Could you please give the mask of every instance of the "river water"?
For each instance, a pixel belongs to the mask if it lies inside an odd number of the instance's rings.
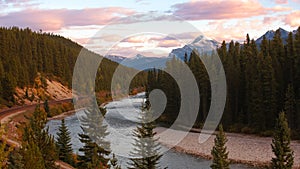
[[[132,149],[132,145],[133,141],[132,135],[133,129],[136,129],[137,115],[139,112],[139,108],[143,100],[143,95],[142,93],[135,96],[111,102],[106,105],[107,113],[105,119],[106,123],[108,126],[108,130],[110,133],[107,138],[111,143],[111,151],[118,155],[118,161],[122,168],[126,168],[128,160],[128,155]],[[160,165],[162,168],[167,167],[170,169],[203,169],[210,168],[211,161],[182,153],[177,152],[171,149],[167,151],[166,147],[162,147],[163,155],[162,159],[160,161]],[[71,140],[74,153],[79,153],[78,150],[82,145],[77,134],[82,132],[82,131],[78,117],[82,116],[83,112],[79,112],[76,114],[65,118],[65,122],[67,126],[71,133]],[[52,120],[47,123],[50,134],[55,136],[57,132],[61,122],[60,120]],[[239,164],[232,164],[229,168],[236,169],[247,169],[254,168],[245,165]]]

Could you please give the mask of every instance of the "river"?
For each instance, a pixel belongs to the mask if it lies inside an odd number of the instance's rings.
[[[106,118],[105,119],[108,126],[108,130],[110,133],[107,138],[111,143],[111,148],[114,153],[117,154],[118,161],[122,168],[126,168],[128,160],[126,157],[132,148],[133,139],[132,138],[132,132],[136,125],[137,117],[136,119],[138,113],[137,108],[140,107],[143,100],[143,94],[139,94],[129,98],[125,98],[118,101],[114,101],[109,103],[105,106],[107,110]],[[194,156],[181,153],[171,149],[167,151],[166,147],[162,147],[162,150],[165,151],[161,160],[160,161],[160,165],[162,168],[167,167],[170,169],[205,169],[210,167],[211,161]],[[81,133],[80,122],[78,119],[82,114],[82,112],[75,114],[65,118],[65,122],[67,126],[71,133],[71,140],[74,153],[79,153],[78,150],[82,145],[79,140],[78,133]],[[50,120],[47,124],[50,134],[55,136],[57,132],[61,122],[60,120]],[[247,169],[254,168],[245,165],[239,164],[232,164],[229,168],[236,169]],[[134,110],[130,105],[133,105],[135,108]]]

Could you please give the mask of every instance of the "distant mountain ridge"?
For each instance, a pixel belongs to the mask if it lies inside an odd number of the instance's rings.
[[[208,38],[202,35],[200,35],[190,44],[185,45],[183,48],[181,48],[173,49],[169,55],[169,57],[171,57],[175,56],[183,60],[184,60],[185,54],[187,54],[188,58],[193,50],[195,49],[200,53],[206,52],[210,52],[216,49],[222,44],[218,42],[217,41],[212,39],[208,39]]]
[[[257,45],[261,44],[262,41],[264,36],[265,36],[267,40],[272,40],[274,38],[275,34],[276,31],[272,30],[267,31],[264,35],[263,35],[260,37],[255,41]],[[285,30],[281,28],[277,29],[280,30],[281,36],[282,39],[284,44],[286,44],[286,40],[288,39],[288,36],[290,32]],[[297,30],[294,30],[292,32],[294,36],[296,34]]]
[[[142,70],[147,67],[158,68],[164,68],[167,61],[175,57],[180,58],[178,59],[184,60],[185,54],[187,54],[188,58],[193,50],[195,49],[200,53],[207,52],[211,52],[211,51],[216,49],[221,46],[221,43],[215,40],[211,39],[208,38],[203,35],[200,35],[191,42],[191,43],[184,46],[180,48],[174,49],[171,51],[167,57],[148,57],[138,54],[135,57],[131,58],[127,58],[122,56],[110,55],[104,56],[107,58],[115,62],[119,63],[128,67],[131,67],[140,70]],[[276,31],[272,30],[269,30],[255,41],[258,46],[260,45],[263,39],[263,36],[265,36],[267,40],[271,40],[274,38],[275,34]],[[288,37],[289,31],[287,31],[281,28],[279,28],[284,45],[285,44]],[[295,35],[297,31],[297,30],[292,31],[293,35]]]
[[[123,57],[121,56],[109,55],[105,56],[106,58],[121,64],[128,67],[134,68],[140,70],[142,70],[150,68],[164,68],[166,64],[167,61],[171,59],[170,57],[147,57],[140,54],[138,54],[134,57],[130,58]]]

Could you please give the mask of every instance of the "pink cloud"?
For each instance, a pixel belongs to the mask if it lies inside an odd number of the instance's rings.
[[[250,33],[250,38],[259,38],[257,37],[251,37],[254,35],[249,32],[249,30],[255,31],[256,30],[264,30],[266,26],[261,20],[247,20],[249,21],[243,20],[239,20],[237,23],[229,25],[227,24],[229,23],[223,20],[221,21],[214,21],[210,22],[208,26],[209,28],[208,30],[204,31],[203,32],[205,36],[209,37],[218,41],[221,42],[224,40],[228,41],[227,42],[232,40],[237,41],[242,41],[244,40],[247,33]]]
[[[183,45],[177,40],[162,40],[164,41],[160,41],[158,45],[158,47],[170,48],[173,47],[179,47]]]
[[[262,15],[279,10],[282,12],[283,8],[278,9],[274,8],[266,8],[261,5],[258,1],[254,0],[241,1],[239,0],[218,0],[214,1],[204,0],[202,1],[193,1],[185,3],[176,4],[171,7],[174,9],[173,14],[174,14],[188,20],[214,19],[225,19],[244,18],[248,18],[254,16],[258,16]]]
[[[3,0],[1,1],[0,2],[0,9],[6,8],[10,6],[19,8],[24,9],[32,8],[38,6],[40,3],[34,0]]]
[[[99,25],[104,25],[114,20],[121,18],[121,17],[131,15],[135,13],[134,11],[129,9],[118,7],[110,7],[108,8],[100,8],[78,9],[69,9],[71,10],[63,9],[55,9],[51,10],[31,9],[21,11],[9,13],[0,17],[0,22],[2,26],[10,26],[29,27],[36,30],[38,29],[49,30],[58,30],[63,27],[74,26]]]
[[[288,0],[275,0],[275,3],[280,4],[287,4],[288,2]]]
[[[284,22],[292,27],[296,27],[300,26],[300,11],[296,11],[294,12],[293,12],[287,15],[284,21],[286,21]]]
[[[292,8],[288,7],[278,6],[274,6],[276,7],[269,8],[267,9],[273,12],[283,12],[292,10]]]

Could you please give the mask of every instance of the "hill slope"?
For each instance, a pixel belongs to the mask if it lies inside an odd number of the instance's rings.
[[[78,56],[83,47],[76,43],[70,40],[60,36],[47,33],[35,32],[32,31],[28,28],[24,29],[20,29],[16,27],[8,28],[1,27],[0,32],[0,104],[11,105],[16,103],[14,95],[16,87],[23,89],[27,87],[33,87],[35,79],[39,73],[47,78],[55,77],[59,82],[71,88],[73,70]],[[96,91],[105,90],[110,90],[110,85],[112,76],[116,68],[119,64],[104,58],[101,63],[98,73],[98,78],[96,80]],[[140,75],[132,84],[132,86],[137,86],[141,85],[144,78]],[[94,55],[97,57],[103,57],[90,51],[87,51],[89,55]],[[127,68],[128,71],[133,71],[135,70]]]

